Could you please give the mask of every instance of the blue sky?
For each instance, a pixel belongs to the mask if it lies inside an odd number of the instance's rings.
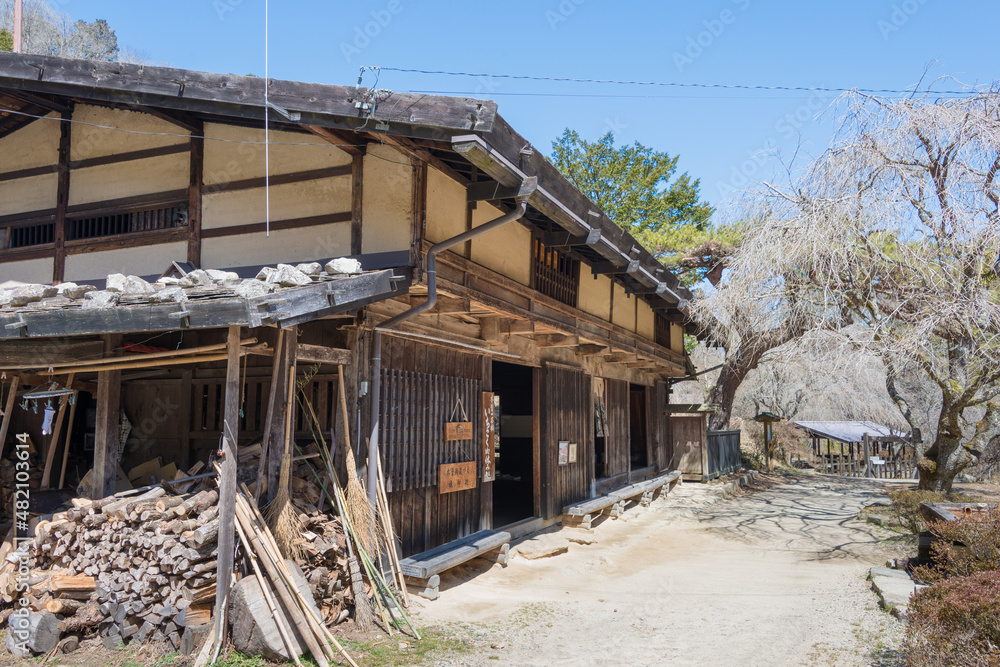
[[[1000,21],[1000,2],[980,0],[861,0],[815,1],[713,0],[698,2],[608,2],[604,0],[556,0],[475,3],[428,0],[381,0],[355,3],[272,0],[270,10],[270,75],[275,78],[354,85],[361,65],[502,74],[693,83],[818,87],[906,88],[915,84],[933,61],[932,76],[954,75],[967,84],[988,83],[1000,78],[1000,54],[995,47],[995,27]],[[798,152],[797,165],[829,145],[833,122],[815,118],[835,97],[827,93],[620,86],[420,75],[385,71],[377,85],[399,91],[440,91],[496,99],[503,117],[546,154],[566,126],[593,140],[611,128],[622,142],[637,141],[680,156],[680,169],[701,180],[703,197],[717,205],[750,180],[776,178],[785,162]],[[106,18],[124,43],[141,50],[153,60],[181,68],[260,75],[264,73],[264,0],[175,0],[171,3],[99,0],[55,0],[74,19]],[[365,85],[374,83],[374,75],[366,73]]]

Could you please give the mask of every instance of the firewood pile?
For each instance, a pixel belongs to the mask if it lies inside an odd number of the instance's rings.
[[[134,641],[164,644],[186,654],[198,649],[211,628],[216,588],[218,516],[218,492],[214,480],[201,480],[196,487],[194,483],[152,487],[144,492],[127,491],[99,500],[73,499],[72,508],[41,519],[33,527],[35,537],[7,555],[0,570],[0,611],[0,623],[10,614],[20,596],[14,565],[25,554],[30,568],[28,599],[32,613],[32,652],[43,653],[70,637],[73,649],[81,637],[96,636],[111,649]],[[353,605],[346,554],[346,539],[341,519],[328,509],[318,509],[319,493],[313,481],[298,478],[294,504],[303,528],[298,562],[323,623],[330,627],[347,620]],[[166,489],[182,490],[193,487],[190,492],[173,495]]]
[[[38,612],[63,616],[58,627],[64,632],[96,631],[109,648],[131,641],[168,642],[174,649],[189,648],[197,641],[210,620],[215,594],[218,518],[218,491],[206,490],[186,495],[171,496],[160,486],[140,495],[114,496],[95,501],[79,499],[75,508],[55,515],[35,526],[36,537],[25,546],[32,571],[31,606]],[[10,573],[0,586],[4,603],[16,596],[14,576]],[[16,551],[7,560],[17,560]]]
[[[346,554],[346,537],[339,517],[316,511],[309,514],[300,514],[304,532],[299,544],[301,556],[299,564],[304,573],[316,603],[327,625],[334,625],[345,620],[354,603],[349,583],[350,579]]]

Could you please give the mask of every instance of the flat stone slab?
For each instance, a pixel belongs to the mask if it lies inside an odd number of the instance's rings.
[[[915,584],[905,571],[882,568],[871,568],[872,587],[878,596],[883,607],[894,616],[901,619],[905,619],[910,599],[913,593],[924,586]]]

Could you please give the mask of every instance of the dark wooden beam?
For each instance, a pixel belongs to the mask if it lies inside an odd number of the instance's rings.
[[[304,128],[315,135],[327,141],[343,151],[353,156],[363,156],[366,151],[367,141],[359,134],[342,131],[330,128],[312,125],[303,125]]]
[[[81,169],[138,160],[185,153],[190,150],[190,142],[176,144],[102,156],[69,162],[70,169]]]
[[[518,193],[520,188],[516,186],[506,186],[491,180],[490,181],[476,182],[470,183],[467,187],[467,201],[471,202],[495,200],[515,197]]]
[[[576,350],[576,354],[580,356],[594,356],[603,354],[607,352],[609,348],[607,345],[593,344],[580,344]]]
[[[67,110],[62,113],[62,121],[60,125],[60,135],[58,152],[57,193],[54,227],[54,246],[53,283],[58,284],[64,281],[66,250],[65,246],[66,232],[66,221],[68,205],[70,184],[70,175],[71,125],[70,120],[73,112]]]
[[[536,343],[539,348],[566,347],[575,347],[579,345],[579,337],[574,335],[549,334],[545,335],[536,335],[535,338]]]
[[[338,223],[350,222],[352,218],[352,212],[345,212],[285,220],[270,221],[270,231],[292,229]],[[265,232],[269,225],[265,222],[261,222],[221,227],[216,227],[202,230],[202,239],[215,238],[253,233]]]
[[[21,90],[13,91],[4,89],[3,94],[29,104],[40,107],[46,110],[63,114],[70,113],[72,109],[71,103],[56,100]]]
[[[59,168],[57,164],[50,165],[0,173],[0,182],[1,182],[57,173]]]
[[[379,132],[368,135],[375,141],[392,146],[414,160],[429,164],[460,184],[464,185],[469,181],[450,166],[425,149],[419,147],[411,140],[405,137]]]
[[[595,228],[590,231],[587,236],[575,236],[566,231],[544,232],[538,234],[544,246],[554,248],[580,246],[593,246],[600,242],[601,238],[601,230]]]
[[[171,110],[161,109],[156,107],[133,104],[128,104],[127,108],[134,111],[151,115],[177,126],[178,127],[189,132],[193,135],[203,135],[203,123],[199,119],[192,115],[178,110]]]
[[[332,348],[324,346],[303,344],[299,343],[297,350],[296,361],[302,363],[314,363],[336,365],[345,365],[352,362],[352,351],[348,349]]]
[[[633,274],[638,272],[640,268],[639,260],[632,259],[625,266],[618,266],[610,262],[597,262],[591,265],[591,270],[594,275],[616,275]]]
[[[96,499],[104,498],[115,493],[118,454],[121,446],[119,433],[120,427],[121,370],[110,370],[98,372],[98,388],[96,396],[96,410],[94,460],[92,475],[91,498]],[[121,335],[110,335],[105,337],[105,358],[121,350]]]
[[[263,188],[267,185],[274,186],[351,175],[353,171],[352,165],[341,165],[332,167],[282,174],[271,175],[268,179],[264,177],[253,178],[214,184],[204,186],[204,192],[209,193],[217,193],[259,188]]]
[[[358,255],[363,253],[363,193],[364,171],[364,152],[353,154],[352,163],[351,214],[351,227],[350,234],[351,254]]]
[[[199,122],[192,129],[192,137],[189,144],[190,154],[188,201],[188,234],[187,261],[200,268],[202,251],[202,217],[204,174],[204,153],[205,145],[203,124]]]

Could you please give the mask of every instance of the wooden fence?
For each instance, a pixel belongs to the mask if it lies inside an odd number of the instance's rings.
[[[707,434],[707,479],[712,479],[738,470],[741,464],[740,449],[741,430],[710,431]]]

